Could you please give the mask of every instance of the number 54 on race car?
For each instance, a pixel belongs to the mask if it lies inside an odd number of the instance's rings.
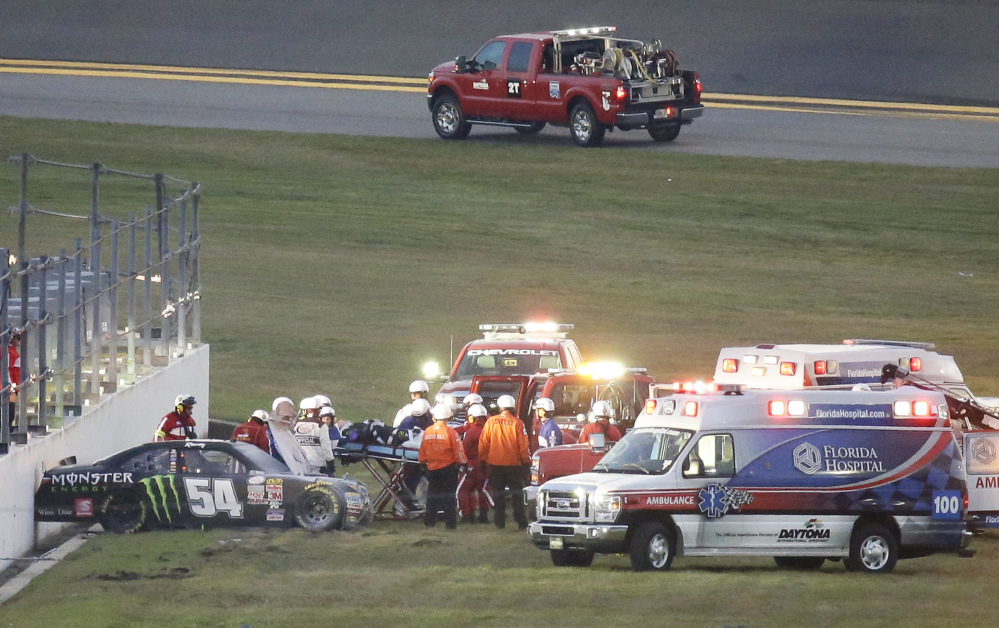
[[[368,524],[372,516],[370,497],[364,485],[350,478],[313,477],[293,475],[287,467],[259,449],[246,443],[210,440],[191,440],[150,443],[127,449],[89,465],[62,465],[45,472],[35,495],[35,521],[99,521],[106,530],[122,533],[157,527],[299,526],[314,531],[349,529]]]

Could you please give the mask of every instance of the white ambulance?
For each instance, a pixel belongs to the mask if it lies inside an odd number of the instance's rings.
[[[588,566],[596,553],[628,553],[635,570],[668,570],[675,556],[773,556],[781,568],[818,568],[827,560],[843,560],[849,570],[880,573],[892,571],[897,560],[950,550],[966,556],[968,534],[964,519],[967,502],[964,461],[948,419],[947,403],[941,393],[908,387],[887,391],[749,390],[735,385],[716,392],[677,394],[650,399],[635,426],[590,472],[559,478],[541,485],[536,502],[537,521],[528,527],[534,545],[549,551],[556,566]]]

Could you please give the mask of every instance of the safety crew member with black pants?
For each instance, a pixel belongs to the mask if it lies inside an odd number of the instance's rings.
[[[435,527],[438,512],[443,510],[445,525],[450,531],[457,527],[457,512],[456,495],[459,466],[466,465],[466,459],[461,442],[455,430],[446,424],[452,416],[452,411],[447,405],[439,404],[432,409],[434,423],[425,430],[419,452],[419,461],[427,467],[426,475],[428,482],[426,510],[424,516],[425,527]]]
[[[479,441],[479,455],[489,466],[489,482],[495,507],[494,524],[501,529],[505,527],[506,487],[511,489],[514,519],[522,530],[527,528],[527,521],[522,493],[530,461],[527,432],[523,423],[514,413],[516,402],[511,395],[501,395],[497,401],[497,405],[502,412],[487,419]]]
[[[154,442],[193,439],[198,438],[195,429],[195,421],[192,416],[193,407],[196,402],[192,395],[182,394],[176,397],[174,411],[169,413],[162,418],[154,434]]]
[[[467,460],[466,471],[460,475],[457,494],[462,523],[476,523],[475,512],[477,504],[479,510],[478,523],[489,523],[488,514],[491,498],[486,491],[486,479],[485,462],[479,459],[478,445],[488,414],[486,408],[477,403],[470,406],[467,411],[468,422],[454,430],[462,437],[463,449]]]

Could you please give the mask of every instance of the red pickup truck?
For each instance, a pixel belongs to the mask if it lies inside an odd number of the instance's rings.
[[[607,131],[645,129],[656,142],[674,141],[681,129],[703,113],[700,78],[695,71],[681,69],[672,50],[664,49],[658,40],[650,43],[613,37],[614,27],[589,28],[502,36],[487,42],[470,60],[461,55],[452,63],[439,64],[429,75],[428,102],[436,132],[444,139],[460,139],[467,136],[473,124],[511,127],[523,134],[536,134],[548,124],[567,126],[576,145],[587,147],[600,145]]]

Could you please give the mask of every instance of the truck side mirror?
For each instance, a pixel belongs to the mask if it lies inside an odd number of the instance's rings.
[[[595,433],[589,436],[589,441],[590,450],[593,451],[603,450],[606,446],[605,439],[605,434]]]
[[[465,73],[473,70],[475,66],[474,59],[472,62],[468,62],[465,57],[466,56],[462,55],[455,58],[455,72],[460,73]]]

